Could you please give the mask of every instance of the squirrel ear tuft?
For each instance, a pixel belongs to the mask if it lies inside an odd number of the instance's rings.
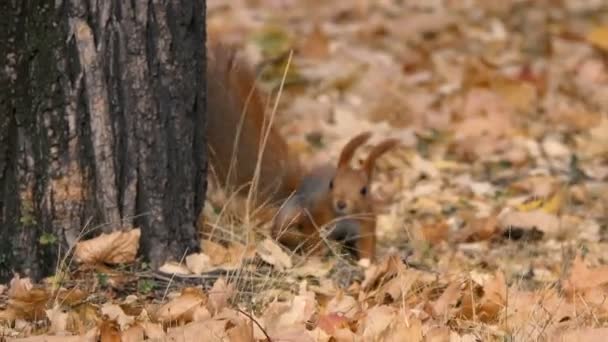
[[[382,155],[400,143],[400,140],[396,139],[387,139],[373,147],[364,163],[363,169],[371,180],[372,173],[375,166],[376,160]]]
[[[354,154],[356,149],[367,141],[371,136],[371,132],[368,131],[361,133],[351,139],[343,148],[338,161],[338,168],[346,167],[351,160]]]

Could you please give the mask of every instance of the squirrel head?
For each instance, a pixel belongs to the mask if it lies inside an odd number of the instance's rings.
[[[328,185],[331,201],[332,208],[335,213],[340,216],[345,216],[357,214],[368,214],[371,209],[370,185],[376,160],[383,154],[398,144],[399,140],[395,139],[387,139],[374,146],[360,168],[356,169],[350,166],[350,162],[357,148],[365,143],[371,136],[371,132],[363,132],[351,139],[344,147],[340,155],[335,175],[330,181]]]

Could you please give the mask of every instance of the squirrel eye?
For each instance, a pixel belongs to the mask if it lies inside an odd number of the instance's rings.
[[[330,180],[329,185],[329,189],[333,189],[333,180],[334,179]]]
[[[367,187],[362,187],[360,191],[361,195],[365,196],[367,193]]]

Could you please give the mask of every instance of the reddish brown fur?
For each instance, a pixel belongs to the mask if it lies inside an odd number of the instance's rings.
[[[326,226],[333,221],[348,217],[356,220],[359,225],[359,237],[357,241],[357,247],[360,258],[374,259],[376,247],[376,218],[369,191],[372,173],[375,162],[380,156],[396,145],[398,141],[393,139],[384,141],[374,147],[371,151],[362,168],[358,169],[352,168],[349,164],[357,148],[370,138],[370,133],[366,132],[353,137],[343,148],[335,173],[328,175],[322,173],[315,179],[319,182],[328,183],[328,189],[321,193],[302,193],[303,197],[314,196],[313,205],[309,208],[300,208],[288,207],[280,216],[280,227],[275,224],[275,232],[284,227],[287,219],[293,220],[292,226],[297,226],[298,230],[286,229],[278,240],[288,246],[302,245],[302,235],[309,237],[310,243],[302,247],[310,253],[318,253],[325,250],[319,234],[319,228]],[[304,210],[310,210],[310,215],[303,215]],[[330,190],[329,186],[329,180],[333,182]],[[339,202],[343,202],[343,207],[338,206]],[[363,195],[362,188],[366,189]]]
[[[255,85],[255,76],[244,61],[236,55],[233,49],[213,43],[208,49],[207,82],[207,137],[210,150],[210,160],[218,179],[223,186],[244,193],[249,190],[253,179],[260,149],[268,122],[265,105],[261,94]],[[257,195],[258,202],[283,200],[297,188],[301,168],[297,159],[289,156],[287,144],[275,128],[271,126],[260,167]],[[233,165],[233,151],[236,160]],[[238,127],[241,127],[239,135]]]
[[[218,44],[210,44],[208,51],[207,80],[207,138],[210,149],[209,158],[218,180],[224,187],[241,192],[248,191],[254,176],[260,149],[268,124],[265,102],[260,92],[256,87],[254,74],[232,49]],[[357,148],[366,142],[371,136],[371,132],[364,132],[354,137],[344,146],[336,168],[324,169],[308,177],[322,189],[314,193],[303,192],[305,206],[286,207],[280,210],[272,233],[279,241],[292,248],[300,247],[311,253],[319,253],[325,250],[319,230],[332,221],[353,214],[359,223],[360,237],[357,244],[360,258],[374,259],[375,253],[375,216],[369,193],[369,184],[376,159],[395,145],[397,140],[388,140],[373,148],[362,169],[353,169],[349,164]],[[300,183],[302,169],[296,157],[288,154],[288,146],[277,130],[271,126],[261,163],[256,195],[258,203],[273,201],[278,204],[294,192]],[[295,229],[283,230],[283,225],[299,227]],[[333,188],[329,192],[329,182],[333,178]],[[362,187],[367,187],[366,195],[361,194]],[[338,208],[338,202],[344,202],[344,208]]]

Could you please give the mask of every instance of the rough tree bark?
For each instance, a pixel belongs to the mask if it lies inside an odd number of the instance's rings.
[[[134,226],[142,228],[141,253],[156,267],[168,259],[180,259],[185,252],[195,252],[199,245],[195,222],[204,202],[206,187],[206,153],[204,137],[205,0],[150,0],[134,1],[112,0],[0,1],[0,88],[0,261],[0,282],[12,277],[14,271],[37,278],[53,272],[58,259],[82,236]]]

